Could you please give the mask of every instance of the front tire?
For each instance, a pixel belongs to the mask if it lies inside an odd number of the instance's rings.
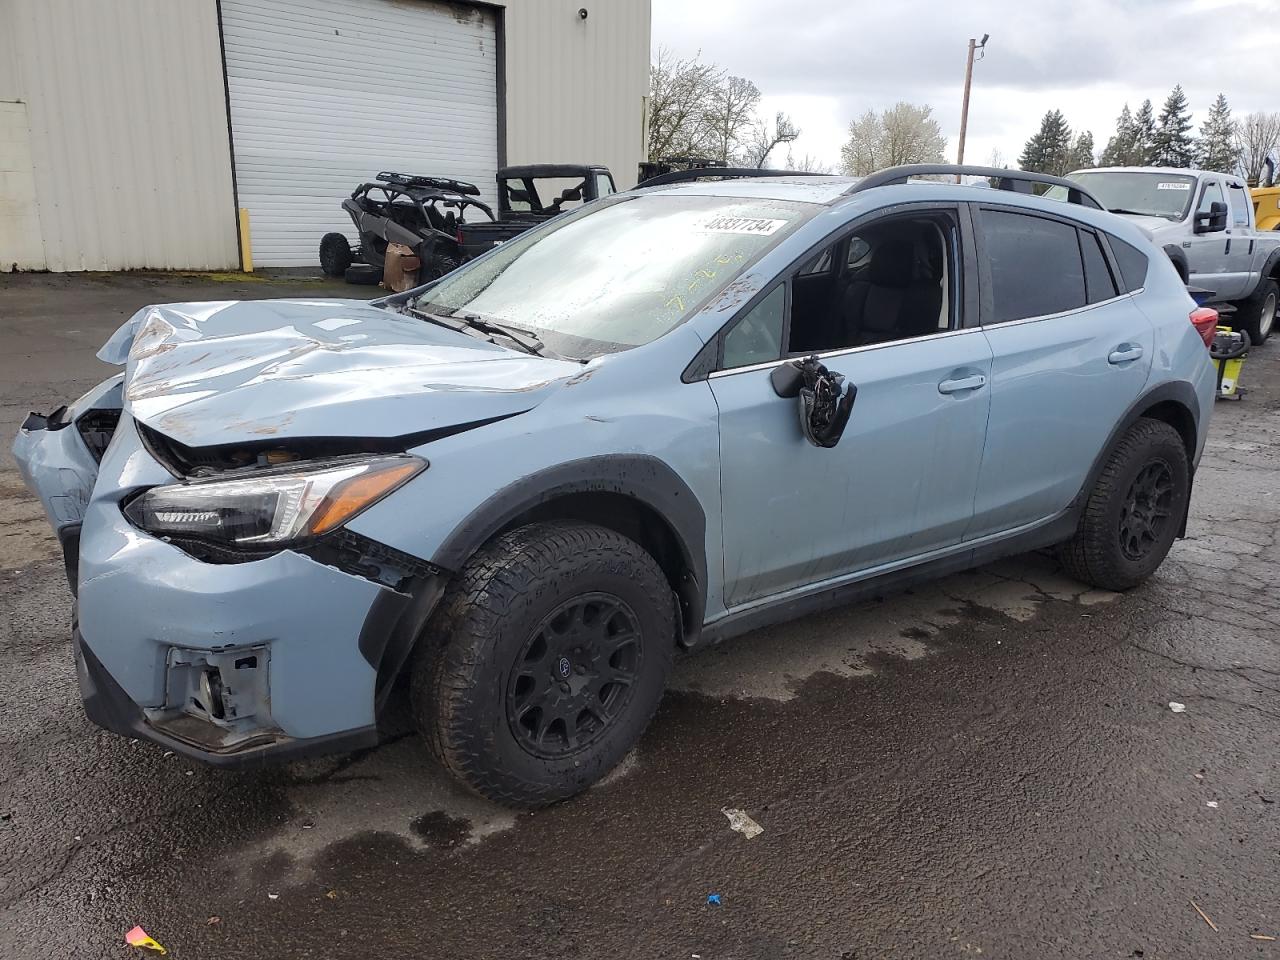
[[[1275,280],[1263,278],[1254,292],[1248,299],[1238,304],[1239,326],[1248,332],[1252,346],[1260,346],[1274,331],[1277,311],[1280,307],[1280,289]]]
[[[412,675],[412,703],[419,730],[437,759],[471,790],[504,805],[533,809],[576,795],[609,772],[635,744],[657,709],[670,668],[675,642],[675,607],[672,591],[656,561],[635,542],[611,530],[577,521],[531,524],[498,536],[480,549],[452,583],[420,644]]]
[[[1159,567],[1179,532],[1190,494],[1190,470],[1185,444],[1176,430],[1166,423],[1143,418],[1132,425],[1116,443],[1090,493],[1074,537],[1059,547],[1059,557],[1068,575],[1100,589],[1123,591],[1143,582]]]

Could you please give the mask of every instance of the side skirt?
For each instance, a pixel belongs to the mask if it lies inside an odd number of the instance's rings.
[[[702,634],[702,643],[714,643],[808,614],[903,590],[909,587],[990,562],[1003,557],[1045,548],[1067,540],[1075,533],[1081,504],[1072,505],[1056,517],[1025,531],[992,539],[976,545],[960,545],[944,555],[889,571],[817,588],[799,595],[791,594],[757,603],[746,609],[739,609],[705,625]]]

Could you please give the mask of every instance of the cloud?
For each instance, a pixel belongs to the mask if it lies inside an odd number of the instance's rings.
[[[973,162],[985,162],[996,148],[1012,163],[1047,109],[1061,109],[1075,130],[1091,129],[1100,149],[1112,132],[1121,105],[1151,98],[1157,108],[1176,82],[1184,85],[1199,124],[1216,94],[1225,92],[1236,114],[1280,108],[1280,70],[1275,69],[1275,51],[1280,48],[1280,20],[1273,3],[1260,0],[1040,0],[972,0],[966,3],[878,4],[820,0],[783,7],[774,0],[653,0],[653,42],[686,56],[696,53],[756,82],[765,95],[764,108],[788,110],[804,132],[794,152],[812,152],[834,164],[848,123],[867,109],[882,109],[899,100],[930,104],[945,133],[954,140],[958,132],[962,82],[968,37],[991,33],[985,57],[975,67],[966,155]]]

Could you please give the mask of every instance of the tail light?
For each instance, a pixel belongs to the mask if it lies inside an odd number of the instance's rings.
[[[1199,307],[1191,312],[1189,316],[1190,321],[1200,335],[1207,347],[1211,346],[1214,338],[1219,320],[1219,315],[1217,310],[1207,307]]]
[[[462,227],[458,226],[456,230],[456,234],[455,238],[457,243],[461,246],[464,242],[464,236]]]

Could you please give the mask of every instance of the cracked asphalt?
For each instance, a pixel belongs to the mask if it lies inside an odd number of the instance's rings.
[[[182,958],[513,957],[634,958],[1214,958],[1279,956],[1280,919],[1280,344],[1254,351],[1244,369],[1245,401],[1218,404],[1195,492],[1189,531],[1151,582],[1122,596],[1087,590],[1064,577],[1046,554],[1021,556],[912,591],[759,632],[681,661],[659,715],[637,749],[603,785],[548,811],[517,815],[461,793],[430,765],[418,739],[406,730],[375,751],[256,772],[222,773],[94,728],[81,713],[68,638],[71,600],[39,507],[22,489],[6,447],[24,414],[72,399],[108,373],[91,355],[119,321],[146,302],[284,295],[358,295],[374,291],[304,282],[61,276],[0,278],[0,781],[0,958],[126,958],[123,934],[136,923]],[[744,809],[765,831],[751,840],[731,829],[722,808]]]

